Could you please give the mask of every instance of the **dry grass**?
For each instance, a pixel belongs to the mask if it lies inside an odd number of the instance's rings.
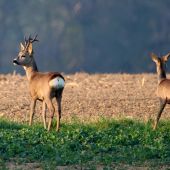
[[[97,74],[77,73],[72,75],[65,75],[66,81],[66,85],[63,96],[63,107],[62,120],[66,121],[70,121],[74,117],[76,117],[82,121],[97,121],[99,117],[104,116],[102,117],[115,118],[117,119],[122,118],[131,118],[140,120],[145,121],[155,117],[159,106],[159,103],[155,93],[156,89],[157,82],[157,78],[155,74]],[[7,118],[13,121],[17,121],[21,122],[25,121],[26,113],[29,113],[30,96],[28,90],[28,83],[25,76],[17,75],[10,75],[0,75],[0,90],[1,88],[0,99],[1,102],[0,107],[0,116]],[[40,120],[41,106],[39,102],[38,106],[35,116],[35,121]],[[161,119],[166,119],[170,117],[170,114],[168,114],[170,108],[166,106],[165,112],[163,112]]]

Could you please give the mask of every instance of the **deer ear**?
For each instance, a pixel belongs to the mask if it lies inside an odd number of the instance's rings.
[[[33,51],[32,43],[30,43],[28,47],[28,53],[31,55]]]
[[[21,42],[20,44],[20,51],[23,51],[25,48],[23,44]]]
[[[167,62],[170,56],[170,53],[168,53],[168,54],[162,57],[162,61],[165,62]]]
[[[151,57],[152,59],[155,63],[159,63],[157,62],[159,61],[157,55],[153,53],[151,53]]]

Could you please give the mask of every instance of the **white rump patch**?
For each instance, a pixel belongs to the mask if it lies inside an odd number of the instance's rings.
[[[57,77],[53,79],[49,82],[50,87],[57,89],[61,89],[64,88],[65,82],[61,77]]]

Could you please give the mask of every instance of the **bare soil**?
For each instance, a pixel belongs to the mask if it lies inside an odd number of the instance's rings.
[[[123,169],[130,170],[148,170],[149,167],[147,165],[145,166],[135,166],[123,164],[115,164],[117,165],[112,165],[109,167],[105,167],[101,165],[98,165],[96,168],[95,166],[96,170],[103,170],[108,168],[108,169],[125,170]],[[18,169],[23,170],[31,170],[29,169],[38,170],[43,170],[43,168],[41,168],[39,164],[35,163],[15,164],[17,163],[11,162],[9,163],[7,163],[6,166],[9,170],[14,170]],[[54,169],[59,170],[90,170],[90,168],[78,166],[74,165],[75,166],[58,166]],[[155,170],[165,170],[169,169],[169,166],[163,165],[165,166],[153,167]]]
[[[72,75],[64,75],[66,79],[66,84],[63,95],[62,108],[62,121],[70,122],[73,119],[77,119],[83,121],[96,121],[100,118],[103,117],[119,119],[122,118],[131,118],[144,121],[155,118],[159,107],[159,102],[156,96],[157,77],[156,74],[97,74],[77,73]],[[16,74],[9,74],[5,75],[0,75],[0,116],[8,119],[12,121],[22,122],[26,122],[26,115],[29,115],[30,95],[29,96],[28,83],[26,77]],[[35,114],[34,121],[41,121],[41,102],[39,102]],[[166,119],[170,118],[170,108],[168,105],[162,115],[161,119]],[[56,101],[54,101],[56,107]],[[47,117],[49,116],[47,111]]]

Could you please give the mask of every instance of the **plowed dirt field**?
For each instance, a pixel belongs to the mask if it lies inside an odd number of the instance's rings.
[[[81,121],[96,121],[100,118],[103,117],[119,119],[122,118],[130,118],[145,121],[155,117],[157,113],[159,106],[159,102],[156,96],[157,77],[156,74],[97,74],[77,73],[70,75],[64,75],[66,80],[66,84],[65,89],[63,94],[62,111],[62,121],[70,121],[73,119],[77,119]],[[4,117],[12,121],[22,122],[26,122],[26,115],[29,115],[30,95],[29,95],[27,78],[24,76],[13,74],[9,74],[5,75],[0,75],[0,117]],[[35,114],[34,121],[41,121],[41,104],[39,101]],[[170,119],[170,108],[168,105],[162,115],[161,119]],[[49,115],[47,111],[47,118]],[[56,104],[54,100],[55,106]]]

